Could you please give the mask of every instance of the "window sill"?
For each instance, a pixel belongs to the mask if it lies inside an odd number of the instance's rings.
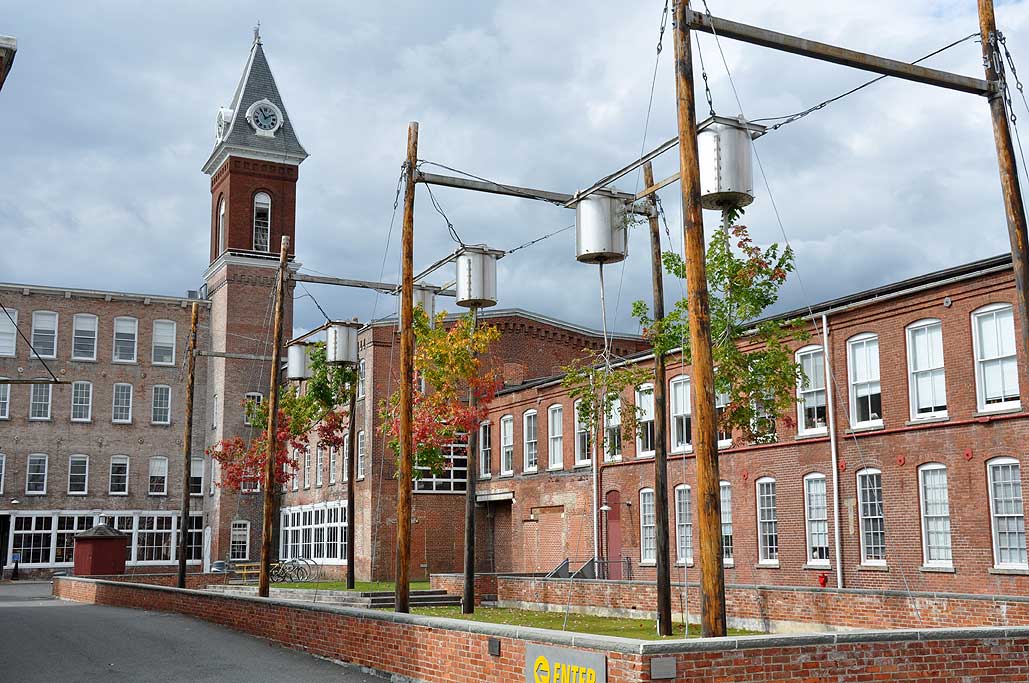
[[[30,422],[50,422],[53,420],[50,418],[35,418],[29,417],[28,420]]]
[[[70,362],[91,363],[96,363],[98,362],[96,358],[78,358],[72,357]]]
[[[83,491],[79,492],[75,492],[69,491],[67,493],[68,496],[83,496],[87,495],[87,492]]]
[[[922,565],[919,569],[919,571],[927,573],[956,573],[954,566],[936,565]]]
[[[721,450],[726,449],[731,447],[733,442],[731,440],[727,441],[717,441],[717,449]]]
[[[682,568],[683,567],[690,568],[694,567],[694,562],[695,561],[691,560],[685,563],[684,563],[680,561],[676,561],[675,566],[678,567]]]
[[[942,423],[946,422],[950,419],[948,415],[941,415],[943,416],[938,416],[919,418],[914,418],[905,422],[905,426],[917,426],[921,425]]]
[[[856,434],[881,430],[885,428],[883,422],[879,421],[879,422],[864,424],[860,424],[848,429],[844,430],[844,434]]]
[[[1012,414],[1020,412],[1022,409],[1020,404],[1016,405],[992,409],[981,408],[975,413],[975,417],[990,417],[998,415]]]
[[[109,491],[108,495],[111,496],[127,496],[129,492],[115,492]]]
[[[832,568],[830,563],[809,563],[802,565],[801,569],[806,570],[824,571],[828,571]]]
[[[480,475],[479,478],[480,481],[487,481],[491,479],[493,475],[489,474],[491,475]]]
[[[652,459],[656,456],[654,451],[649,451],[647,452],[638,453],[636,456],[637,459]]]
[[[607,464],[613,463],[617,463],[622,461],[622,455],[620,454],[618,455],[604,458],[604,463]]]
[[[70,422],[74,424],[90,424],[93,422],[92,419],[71,419]]]
[[[40,491],[42,492],[26,492],[25,495],[28,496],[43,496],[47,495],[45,491]]]
[[[691,447],[686,448],[676,448],[671,450],[668,454],[674,456],[692,454],[694,449]]]
[[[795,440],[801,440],[821,438],[828,436],[828,428],[820,428],[822,429],[808,431],[796,434]]]
[[[565,467],[561,466],[559,467],[548,467],[547,471],[550,472],[556,472],[563,471]]]
[[[153,367],[176,367],[176,364],[174,362],[168,363],[162,363],[152,362],[151,365]]]
[[[114,425],[119,425],[123,426],[130,425],[133,423],[130,421],[112,421],[113,426]]]
[[[170,426],[172,424],[169,422],[151,422],[151,426],[164,427]]]
[[[514,473],[513,472],[510,472],[506,473],[501,473],[498,478],[501,479],[510,479],[514,477]]]
[[[656,561],[640,561],[639,566],[642,567],[656,567]]]
[[[538,473],[539,472],[538,468],[532,468],[528,469],[524,469],[522,472],[523,475],[533,475]]]
[[[889,572],[889,567],[885,564],[861,564],[857,567],[857,571],[878,572]]]
[[[147,496],[152,497],[167,497],[167,493],[158,493],[148,492]]]
[[[726,568],[734,568],[735,566],[734,560],[723,560],[723,567]]]
[[[1002,568],[994,567],[988,569],[988,573],[994,575],[1014,575],[1025,576],[1029,575],[1029,568]]]
[[[138,365],[138,362],[135,360],[124,360],[112,359],[112,364],[125,365]]]
[[[763,561],[765,562],[760,562],[753,566],[756,569],[779,569],[781,564],[777,561]]]
[[[191,493],[189,494],[191,498],[202,498],[204,494],[202,493]]]
[[[576,463],[573,467],[573,469],[582,469],[589,468],[593,465],[591,461],[582,462]]]

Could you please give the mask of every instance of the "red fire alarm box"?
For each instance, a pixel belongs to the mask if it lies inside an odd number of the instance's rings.
[[[74,575],[79,576],[124,574],[125,568],[128,536],[106,525],[99,525],[74,536]]]

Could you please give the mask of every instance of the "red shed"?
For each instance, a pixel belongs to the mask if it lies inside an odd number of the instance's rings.
[[[128,536],[106,525],[98,525],[77,535],[74,540],[74,576],[125,574],[127,541]]]

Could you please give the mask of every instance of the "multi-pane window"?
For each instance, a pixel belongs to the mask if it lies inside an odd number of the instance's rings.
[[[128,480],[129,460],[127,456],[120,455],[116,455],[111,457],[109,479],[109,493],[112,495],[128,495]]]
[[[30,407],[29,420],[49,420],[51,417],[51,407],[52,385],[45,383],[31,385],[30,394]]]
[[[621,406],[621,398],[614,398],[611,402],[605,418],[605,432],[604,455],[606,461],[620,460],[622,453]]]
[[[637,457],[653,456],[655,448],[654,417],[654,393],[652,384],[643,384],[636,390],[636,403],[638,415]]]
[[[329,485],[334,485],[337,481],[338,449],[334,446],[330,446],[328,454],[328,469],[329,473],[328,480]]]
[[[217,225],[218,229],[218,251],[219,255],[225,251],[227,245],[226,222],[226,208],[224,197],[219,198],[218,211],[218,221]]]
[[[149,483],[148,484],[148,493],[151,495],[167,495],[168,458],[161,456],[150,458],[148,468]]]
[[[772,404],[772,397],[766,395],[753,399],[753,413],[751,427],[754,433],[754,443],[763,444],[773,443],[777,442],[776,417],[770,408]]]
[[[641,564],[652,564],[656,562],[656,519],[654,490],[648,488],[640,490],[640,558]]]
[[[884,565],[886,561],[886,551],[882,484],[882,476],[880,470],[868,468],[857,473],[861,536],[862,563]]]
[[[1005,457],[992,459],[988,464],[988,476],[990,495],[990,505],[995,565],[999,568],[1011,568],[1024,569],[1029,568],[1027,560],[1026,538],[1020,469],[1019,461]]]
[[[247,392],[244,398],[244,419],[243,421],[245,426],[253,426],[256,415],[256,411],[263,401],[263,395],[258,392]]]
[[[317,559],[323,564],[346,564],[348,533],[346,501],[335,501],[324,503],[286,508],[281,511],[280,559],[303,558]]]
[[[759,564],[778,565],[778,540],[777,517],[776,482],[773,478],[765,477],[757,480],[756,486],[759,553]]]
[[[847,343],[850,392],[850,420],[853,427],[882,425],[879,352],[878,335],[867,333],[851,338]]]
[[[17,325],[18,311],[0,306],[0,356],[5,356],[10,357],[15,356],[17,336]]]
[[[68,494],[73,495],[83,495],[87,493],[88,479],[88,457],[85,455],[71,455],[69,458],[68,481]]]
[[[31,332],[32,348],[37,358],[56,358],[58,313],[46,311],[35,311],[32,315],[32,328]]]
[[[153,388],[152,405],[152,422],[155,424],[170,424],[170,410],[171,390],[170,386],[162,385],[155,385]]]
[[[365,396],[366,384],[366,366],[365,359],[361,358],[358,363],[358,385],[357,398],[362,398]]]
[[[271,197],[266,193],[260,192],[254,196],[253,241],[253,247],[255,251],[268,252],[270,248]]]
[[[136,557],[138,562],[171,562],[174,555],[174,545],[172,541],[173,529],[173,514],[145,514],[139,516],[138,521]]]
[[[680,376],[673,379],[670,386],[671,400],[671,440],[672,450],[680,452],[689,450],[692,446],[692,424],[690,399],[690,383],[688,377]]]
[[[241,478],[240,485],[240,492],[246,494],[259,492],[263,473],[261,468],[249,469]]]
[[[311,467],[312,463],[311,456],[311,452],[309,447],[305,447],[304,451],[303,472],[303,486],[305,489],[309,489],[311,485]]]
[[[928,566],[941,566],[948,567],[952,565],[952,551],[946,466],[936,463],[931,463],[919,467],[919,482],[924,564]]]
[[[677,562],[684,564],[689,564],[693,562],[691,491],[689,485],[681,485],[676,487],[674,491],[675,505],[675,511]]]
[[[234,561],[245,560],[249,559],[250,523],[247,521],[232,521],[230,533],[230,560]]]
[[[591,437],[588,424],[583,421],[580,413],[581,401],[576,401],[573,406],[574,410],[575,424],[575,462],[576,466],[591,463]]]
[[[138,322],[135,318],[127,317],[116,317],[114,323],[113,362],[136,363],[137,351],[137,334]]]
[[[553,405],[548,410],[548,469],[563,469],[563,408],[559,405]]]
[[[158,320],[153,323],[152,358],[152,363],[156,365],[174,365],[176,353],[176,322],[167,320]]]
[[[809,346],[799,350],[796,355],[796,362],[801,366],[803,377],[797,390],[798,396],[798,434],[821,433],[827,429],[826,394],[826,383],[824,353],[822,346]]]
[[[91,418],[92,394],[92,384],[87,381],[77,381],[72,383],[71,408],[71,420],[74,422],[89,422]]]
[[[492,431],[490,422],[485,421],[480,424],[479,429],[478,448],[479,472],[480,478],[487,478],[491,476],[491,452],[492,454],[491,441]]]
[[[131,384],[123,383],[116,383],[113,388],[113,397],[112,422],[122,424],[131,423],[132,417],[132,400],[133,388]]]
[[[292,473],[291,481],[292,483],[292,491],[298,491],[299,487],[299,479],[295,468]],[[297,449],[293,449],[292,456],[293,461],[299,463],[299,455]]]
[[[974,340],[978,409],[982,411],[1010,409],[1020,407],[1017,360],[1015,345],[1013,310],[1010,304],[992,304],[973,313],[973,336]]]
[[[0,376],[0,419],[9,419],[10,399],[10,384],[4,383],[5,378]]]
[[[731,428],[726,429],[723,423],[723,417],[729,403],[729,394],[716,392],[715,397],[715,412],[717,428],[717,444],[718,448],[725,448],[731,446],[732,442],[732,433]]]
[[[76,314],[73,319],[72,360],[96,360],[98,321],[97,316],[90,314]]]
[[[468,462],[467,453],[467,443],[452,443],[442,446],[440,454],[444,461],[441,473],[434,473],[428,467],[416,466],[415,470],[416,476],[413,482],[413,490],[420,492],[461,492],[467,489]]]
[[[0,453],[0,494],[3,494],[4,490],[4,483],[6,471],[6,456],[2,453]]]
[[[733,534],[732,511],[732,491],[731,484],[726,481],[720,481],[720,514],[723,560],[724,564],[731,565],[734,563],[733,556]]]
[[[52,556],[51,549],[53,538],[53,516],[47,515],[16,516],[13,521],[14,526],[13,530],[12,547],[13,552],[20,555],[22,564],[51,564]]]
[[[523,415],[523,471],[530,472],[536,471],[538,467],[538,452],[537,411],[533,410],[528,410]]]
[[[506,475],[513,474],[513,416],[503,416],[500,421],[501,454],[500,475]]]
[[[358,432],[357,439],[357,449],[356,472],[357,479],[363,479],[365,475],[365,454],[366,450],[365,443],[365,433],[363,430]]]
[[[909,389],[912,419],[943,417],[947,415],[947,407],[942,332],[942,323],[938,320],[923,320],[908,326],[907,331],[909,377]]]
[[[827,506],[826,477],[821,474],[809,474],[804,478],[805,512],[807,543],[807,555],[808,563],[812,565],[829,565],[829,544]]]
[[[191,458],[190,463],[189,492],[190,496],[201,496],[203,493],[203,482],[204,462],[203,458]]]
[[[319,487],[323,486],[324,451],[324,450],[320,445],[315,448],[315,485]]]
[[[26,495],[45,495],[47,490],[48,458],[47,454],[30,454],[27,460]]]

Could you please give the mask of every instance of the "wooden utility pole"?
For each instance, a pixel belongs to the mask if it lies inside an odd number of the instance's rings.
[[[992,0],[979,0],[978,5],[983,55],[987,80],[995,86],[988,98],[991,114],[1007,222],[1018,301],[1018,314],[1021,326],[1021,345],[1024,352],[1029,352],[1029,241],[1027,237],[1027,221],[1019,181],[1004,93],[1000,83],[1003,73],[1002,55]]]
[[[674,37],[676,92],[684,234],[692,376],[693,441],[697,472],[697,487],[702,636],[717,637],[726,635],[725,594],[720,523],[720,479],[716,436],[717,428],[709,302],[706,274],[704,231],[700,198],[700,182],[690,32],[687,16],[689,0],[678,0],[675,4],[673,33]]]
[[[475,590],[474,586],[475,570],[475,524],[476,482],[478,475],[478,458],[477,447],[478,425],[468,433],[467,452],[467,477],[465,507],[464,574],[462,611],[465,615],[474,613]],[[477,399],[473,389],[469,387],[469,404],[472,409],[476,406]],[[478,308],[473,307],[471,311],[473,323],[473,335],[477,326]]]
[[[658,633],[664,636],[672,635],[671,608],[671,584],[670,569],[667,454],[667,442],[666,363],[664,354],[655,352],[654,408],[655,454],[655,502]],[[655,326],[659,327],[664,315],[663,268],[656,193],[650,195],[649,202],[652,210],[648,218],[650,234],[653,290],[653,309]],[[652,167],[649,161],[643,166],[644,182],[647,187],[654,184]]]
[[[402,238],[402,269],[400,315],[401,338],[400,359],[400,398],[399,402],[400,444],[400,470],[398,474],[397,521],[397,549],[395,595],[395,612],[409,612],[409,571],[411,535],[412,481],[413,457],[413,366],[414,344],[413,317],[413,231],[418,129],[418,122],[411,122],[409,126],[407,152]]]
[[[195,377],[195,366],[198,319],[198,303],[193,301],[191,309],[191,323],[187,357],[187,380],[186,385],[183,448],[184,465],[182,485],[183,489],[180,511],[180,528],[177,587],[186,588],[186,568],[188,544],[190,499],[191,455]]]
[[[269,597],[269,581],[274,519],[276,504],[275,478],[276,454],[278,449],[277,428],[278,397],[284,302],[286,292],[289,237],[284,235],[281,240],[274,313],[272,356],[270,372],[268,410],[268,442],[264,476],[264,496],[261,557],[259,579],[259,597]]]
[[[350,388],[347,446],[348,457],[346,463],[347,491],[347,533],[346,560],[347,564],[346,581],[346,588],[352,591],[355,587],[355,551],[356,527],[355,520],[356,456],[356,405],[357,383],[359,379],[358,372],[356,368],[354,381]]]

